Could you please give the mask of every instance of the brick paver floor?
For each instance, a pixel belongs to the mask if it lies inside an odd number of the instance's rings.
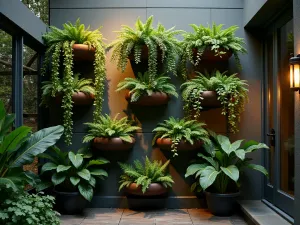
[[[248,225],[239,215],[235,215],[231,217],[218,217],[214,216],[205,209],[166,209],[151,211],[135,211],[127,209],[113,209],[94,208],[90,209],[87,209],[84,215],[80,216],[73,216],[65,215],[61,216],[62,225]]]

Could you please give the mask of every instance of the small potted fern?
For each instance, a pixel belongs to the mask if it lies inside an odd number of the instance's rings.
[[[168,118],[170,119],[164,121],[163,123],[159,123],[157,127],[152,131],[156,133],[153,139],[152,144],[153,145],[157,144],[160,149],[169,150],[173,152],[174,156],[178,155],[177,151],[186,150],[193,150],[201,148],[204,142],[209,142],[208,133],[202,126],[206,125],[195,120],[182,119],[178,119],[173,117]]]
[[[245,105],[248,100],[248,93],[247,82],[237,77],[237,74],[227,75],[226,76],[226,72],[222,73],[216,71],[210,75],[208,74],[204,75],[198,72],[198,76],[193,79],[186,82],[181,86],[182,90],[182,96],[185,103],[185,108],[190,115],[194,115],[195,119],[199,118],[200,112],[204,109],[208,109],[213,108],[222,107],[222,115],[226,115],[228,119],[229,128],[231,132],[236,133],[238,130],[238,123],[240,120],[240,115],[244,110]]]
[[[194,32],[187,33],[183,34],[184,38],[181,44],[182,48],[181,64],[182,76],[186,78],[186,63],[187,61],[191,63],[196,66],[200,63],[201,60],[220,61],[225,61],[229,59],[233,54],[235,58],[236,63],[239,68],[241,68],[239,57],[239,53],[243,54],[247,52],[244,46],[245,44],[244,39],[235,36],[235,32],[240,27],[236,26],[231,26],[226,29],[222,29],[224,24],[216,25],[214,22],[211,27],[210,24],[206,27],[202,25],[191,24],[190,26],[193,28]]]
[[[148,72],[145,72],[143,76],[140,72],[137,78],[126,78],[118,84],[117,92],[125,89],[129,90],[125,97],[130,104],[134,104],[144,106],[149,106],[162,105],[167,104],[169,100],[171,95],[178,97],[175,86],[169,82],[170,78],[165,76],[158,76],[151,80],[150,80]]]
[[[104,88],[104,83],[106,78],[105,61],[105,50],[102,35],[99,28],[93,31],[81,24],[79,18],[75,24],[69,23],[64,24],[62,30],[53,26],[50,27],[50,31],[42,36],[47,47],[44,64],[42,70],[42,74],[46,73],[48,65],[51,65],[50,77],[53,87],[52,95],[54,98],[54,93],[59,92],[60,80],[64,83],[64,90],[62,98],[62,107],[67,111],[64,113],[65,137],[65,141],[69,146],[71,143],[72,124],[71,120],[72,114],[71,109],[73,92],[72,89],[72,85],[74,77],[73,72],[73,68],[74,60],[91,60],[94,64],[95,86],[95,107],[94,116],[96,121],[101,114],[102,108]]]
[[[156,76],[159,63],[163,63],[165,67],[166,72],[171,72],[176,75],[177,74],[176,67],[176,58],[181,52],[179,41],[174,37],[183,31],[174,30],[174,27],[167,30],[162,24],[158,24],[157,28],[153,28],[153,16],[150,16],[144,24],[139,18],[135,24],[135,29],[124,25],[118,36],[117,39],[108,46],[109,48],[113,48],[112,56],[111,60],[116,62],[119,69],[124,72],[127,65],[128,59],[130,59],[132,63],[138,64],[146,60],[148,61],[148,70],[150,78],[154,78]]]
[[[168,192],[168,188],[172,187],[174,182],[171,176],[165,172],[169,164],[169,160],[163,164],[162,161],[156,161],[158,160],[151,161],[147,156],[144,163],[144,164],[138,160],[135,160],[133,165],[123,163],[119,163],[123,173],[120,178],[120,185],[119,190],[125,189],[125,192],[129,201],[129,205],[134,208],[133,204],[131,204],[130,200],[136,198],[165,198]],[[142,201],[142,208],[148,203],[146,201]],[[138,205],[140,209],[141,205]]]
[[[118,120],[119,113],[112,119],[109,115],[100,115],[99,122],[93,123],[86,123],[89,129],[87,134],[84,138],[83,143],[92,142],[92,146],[96,149],[103,150],[109,150],[113,151],[118,150],[128,150],[132,148],[135,142],[134,132],[140,129],[140,127],[132,125],[132,121],[128,120],[126,116]]]

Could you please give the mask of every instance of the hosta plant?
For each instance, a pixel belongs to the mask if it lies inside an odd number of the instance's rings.
[[[64,130],[62,126],[49,127],[32,134],[30,127],[22,126],[12,130],[15,117],[15,114],[6,114],[3,102],[0,100],[0,192],[4,194],[0,194],[0,202],[8,196],[24,190],[24,186],[29,184],[34,187],[40,181],[37,175],[31,172],[23,170],[23,166],[32,163],[37,155],[47,150],[47,148],[55,144],[60,138]]]
[[[182,46],[182,52],[181,63],[182,75],[186,78],[186,62],[189,61],[194,65],[198,65],[201,60],[201,57],[205,49],[208,48],[214,52],[216,56],[222,57],[226,52],[224,51],[232,51],[235,58],[236,63],[239,68],[241,68],[241,66],[239,58],[239,54],[243,54],[247,52],[244,46],[245,44],[244,39],[235,36],[236,30],[240,28],[236,25],[223,29],[223,24],[217,25],[214,22],[211,27],[210,24],[206,27],[202,25],[191,24],[190,26],[193,28],[193,32],[190,32],[183,34],[184,38],[181,44]],[[197,50],[197,56],[198,57],[194,58],[193,51]]]
[[[268,146],[263,143],[259,143],[255,141],[249,141],[242,144],[244,140],[238,140],[232,143],[230,141],[227,136],[212,134],[211,139],[213,141],[204,145],[205,152],[201,153],[197,153],[201,161],[188,166],[185,177],[194,176],[197,181],[191,186],[193,191],[196,187],[199,190],[209,190],[209,192],[218,193],[231,193],[238,192],[240,185],[240,178],[243,171],[247,168],[253,169],[259,171],[265,175],[268,176],[266,169],[262,166],[250,163],[251,159],[247,157],[247,154],[263,148],[268,149]]]
[[[244,110],[245,104],[248,100],[248,85],[246,81],[241,79],[237,77],[237,74],[227,75],[226,76],[226,72],[222,73],[216,71],[210,75],[208,74],[204,75],[198,72],[198,76],[186,82],[181,86],[183,99],[185,102],[185,108],[190,114],[194,113],[194,117],[198,118],[202,109],[201,103],[202,99],[201,94],[205,91],[217,91],[218,99],[221,103],[222,107],[222,115],[227,115],[230,131],[234,133],[238,131],[238,124],[240,120],[240,115]]]
[[[178,97],[175,86],[174,85],[170,83],[170,78],[165,76],[158,76],[150,80],[149,74],[150,73],[146,72],[144,74],[138,73],[138,77],[136,78],[125,78],[125,80],[120,82],[117,87],[117,91],[122,91],[120,90],[128,89],[131,96],[131,102],[135,102],[141,97],[146,95],[150,96],[155,92],[159,92]]]
[[[151,161],[147,156],[144,163],[143,163],[138,160],[135,160],[133,165],[123,163],[119,163],[120,166],[123,172],[121,176],[119,181],[120,185],[119,190],[130,185],[130,184],[135,183],[139,186],[141,186],[142,192],[145,193],[151,183],[159,183],[166,187],[172,187],[174,182],[171,176],[165,172],[170,162],[169,160],[163,164],[162,161],[156,161],[158,160]]]
[[[38,224],[59,225],[60,221],[59,216],[60,214],[53,210],[53,207],[55,202],[55,198],[51,196],[43,196],[41,192],[41,194],[28,194],[27,192],[20,194],[11,196],[4,201],[0,205],[0,223],[7,225],[33,225]]]
[[[57,191],[70,192],[79,192],[86,200],[91,201],[93,196],[94,190],[96,183],[96,178],[103,179],[108,176],[107,172],[103,169],[100,169],[102,165],[109,163],[109,161],[103,158],[99,158],[93,159],[91,154],[85,149],[81,149],[77,152],[70,151],[68,152],[63,152],[55,146],[51,148],[45,153],[38,156],[50,160],[41,167],[41,173],[51,173],[51,182],[44,181],[43,186],[49,186],[54,185]]]
[[[72,109],[72,92],[73,94],[72,86],[74,77],[73,74],[73,59],[72,48],[74,44],[83,44],[88,45],[90,49],[94,47],[95,51],[94,71],[95,77],[95,103],[94,120],[97,121],[101,115],[104,89],[104,83],[106,78],[105,63],[105,50],[102,35],[99,28],[91,32],[90,27],[85,28],[84,24],[81,24],[79,18],[75,24],[69,23],[63,24],[63,28],[62,30],[53,26],[50,27],[50,31],[42,36],[47,47],[46,55],[43,72],[44,75],[48,65],[51,64],[51,81],[53,86],[52,91],[52,97],[54,97],[56,92],[58,92],[61,84],[60,80],[61,78],[65,88],[62,103],[62,107],[65,111],[64,115],[65,137],[65,141],[67,144],[71,144],[72,125],[72,113],[70,109]],[[62,67],[63,74],[60,77],[60,67]]]
[[[183,141],[190,143],[192,145],[197,141],[209,142],[208,134],[207,131],[202,127],[206,124],[199,122],[195,120],[191,120],[184,118],[185,119],[180,119],[172,117],[168,118],[170,119],[164,121],[163,123],[159,123],[155,129],[152,131],[156,133],[155,134],[152,143],[153,146],[155,144],[157,139],[160,138],[170,138],[172,142],[172,152],[174,153],[174,157],[178,155],[177,151],[177,147],[180,142]]]
[[[113,48],[113,51],[111,60],[116,62],[118,69],[120,69],[123,73],[128,63],[128,56],[134,53],[134,60],[136,64],[141,63],[141,56],[143,47],[146,45],[148,49],[148,69],[151,80],[157,73],[158,58],[159,58],[158,54],[161,54],[161,59],[165,66],[166,72],[173,72],[176,76],[176,58],[181,51],[179,41],[174,37],[183,31],[174,30],[174,26],[170,29],[166,29],[163,25],[159,23],[155,29],[153,26],[153,16],[150,16],[144,24],[139,18],[135,24],[135,29],[125,25],[122,26],[122,30],[118,32],[118,36],[116,40],[109,45],[109,48]]]
[[[92,141],[93,139],[98,137],[111,138],[119,138],[126,142],[132,143],[132,138],[135,132],[140,129],[140,127],[132,125],[132,121],[131,121],[126,117],[124,117],[120,119],[118,119],[119,114],[117,114],[114,118],[110,118],[110,116],[106,114],[106,115],[101,115],[98,123],[87,123],[85,124],[89,126],[88,134],[84,137],[83,141],[84,143]]]

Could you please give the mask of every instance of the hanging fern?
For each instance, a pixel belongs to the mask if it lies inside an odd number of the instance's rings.
[[[181,75],[186,78],[187,75],[186,64],[187,61],[191,63],[196,66],[201,61],[201,57],[205,49],[208,47],[214,52],[216,56],[222,57],[226,52],[225,52],[220,49],[230,50],[233,52],[237,66],[241,69],[241,66],[239,58],[239,53],[248,53],[244,46],[245,44],[244,39],[235,36],[236,30],[240,28],[237,26],[232,26],[226,29],[222,29],[224,25],[223,24],[217,25],[213,22],[212,26],[208,26],[206,27],[202,25],[191,24],[190,26],[192,27],[194,32],[187,33],[183,34],[184,38],[181,44],[182,48],[182,53],[180,65]],[[197,50],[197,54],[195,60],[193,54],[193,50]]]
[[[218,71],[209,74],[204,75],[198,72],[199,75],[193,79],[186,82],[181,86],[182,90],[182,96],[185,103],[185,108],[189,114],[193,114],[195,112],[194,116],[196,119],[199,118],[201,109],[202,109],[201,102],[202,101],[201,94],[205,91],[216,91],[218,95],[218,99],[221,103],[222,107],[222,115],[226,115],[228,119],[229,127],[230,131],[234,133],[238,132],[238,124],[240,120],[240,115],[244,110],[245,104],[248,100],[248,90],[246,81],[240,79],[234,74],[227,76],[225,71],[223,74]]]
[[[105,63],[105,49],[102,35],[100,31],[100,28],[90,32],[90,27],[85,28],[85,25],[80,23],[80,19],[77,19],[76,24],[69,23],[63,24],[63,30],[50,25],[50,31],[42,36],[47,47],[44,64],[42,70],[43,75],[47,72],[47,65],[51,64],[50,78],[53,86],[52,91],[53,98],[59,91],[60,81],[62,77],[64,89],[63,92],[62,108],[64,109],[63,122],[65,129],[65,142],[69,145],[71,144],[73,120],[72,119],[72,90],[71,86],[73,81],[73,59],[72,48],[74,44],[84,44],[89,46],[89,49],[94,48],[95,50],[94,72],[95,76],[95,102],[94,121],[98,121],[102,111],[103,97],[106,76]],[[61,57],[62,55],[63,72],[62,76],[60,76]]]
[[[138,19],[135,24],[135,29],[125,25],[122,26],[122,30],[118,32],[118,36],[116,40],[109,45],[109,48],[113,48],[113,51],[111,60],[116,62],[118,69],[124,72],[127,65],[128,60],[128,56],[133,53],[135,63],[137,64],[141,62],[142,47],[146,45],[148,49],[148,70],[151,80],[155,77],[157,73],[158,57],[157,53],[160,52],[161,54],[161,59],[165,66],[166,72],[171,72],[175,75],[177,74],[176,67],[176,58],[181,52],[179,41],[174,37],[179,34],[183,32],[178,30],[173,27],[170,29],[166,30],[164,26],[159,23],[156,29],[152,26],[153,20],[153,16],[150,16],[144,25],[140,19]]]

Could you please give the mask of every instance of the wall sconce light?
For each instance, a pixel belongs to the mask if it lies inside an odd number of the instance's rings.
[[[298,55],[289,59],[290,69],[290,88],[296,91],[299,91],[300,94],[300,54],[298,54]]]

